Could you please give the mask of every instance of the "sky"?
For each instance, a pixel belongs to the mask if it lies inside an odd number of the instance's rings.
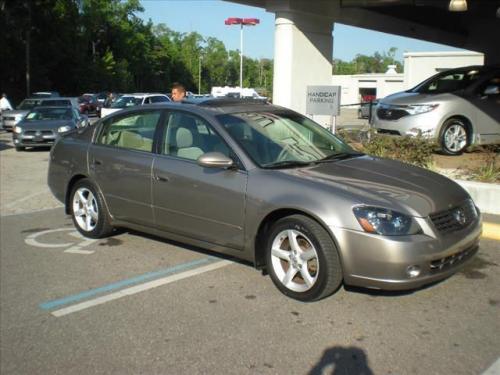
[[[138,15],[146,21],[150,19],[155,24],[164,23],[172,30],[180,32],[197,32],[204,37],[214,37],[224,42],[227,49],[232,50],[240,50],[240,26],[225,26],[224,21],[227,17],[250,18],[260,18],[260,24],[252,27],[245,27],[243,33],[243,54],[252,58],[272,58],[274,47],[274,14],[267,12],[263,9],[235,4],[218,0],[140,0],[145,11]],[[404,52],[457,51],[457,48],[379,32],[339,24],[335,24],[333,33],[334,39],[333,58],[351,61],[357,54],[372,55],[376,52],[387,52],[392,46],[397,48],[396,58],[402,62]]]

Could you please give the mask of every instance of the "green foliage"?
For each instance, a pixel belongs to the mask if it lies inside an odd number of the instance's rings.
[[[388,51],[382,53],[376,52],[371,56],[359,54],[351,61],[347,62],[337,59],[333,61],[333,74],[340,75],[346,75],[370,73],[385,73],[387,70],[389,65],[396,65],[396,71],[400,73],[403,72],[403,64],[395,58],[395,56],[398,48],[392,47]]]
[[[65,95],[75,96],[83,92],[109,90],[123,92],[149,91],[168,92],[173,82],[182,82],[189,91],[208,93],[212,86],[239,85],[239,51],[227,51],[223,43],[215,38],[204,38],[196,32],[188,33],[175,32],[163,24],[155,25],[150,22],[145,22],[137,16],[143,9],[139,0],[17,0],[1,2],[0,23],[2,30],[2,58],[0,62],[0,79],[2,92],[7,92],[12,102],[17,103],[26,96],[27,51],[29,50],[30,92],[42,90],[56,90]],[[272,83],[272,61],[265,59],[252,59],[244,57],[245,84],[252,87],[261,87],[263,92],[271,93]],[[198,89],[200,74],[202,87]]]

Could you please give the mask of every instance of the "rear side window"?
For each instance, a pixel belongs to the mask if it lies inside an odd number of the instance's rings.
[[[161,113],[160,111],[149,111],[139,113],[131,114],[127,116],[115,118],[104,124],[104,128],[99,137],[97,143],[99,144],[122,148],[150,152],[152,151],[153,142],[155,130],[159,120]]]
[[[154,97],[150,97],[150,102],[153,103],[158,103],[169,102],[169,99],[165,96],[152,96]]]

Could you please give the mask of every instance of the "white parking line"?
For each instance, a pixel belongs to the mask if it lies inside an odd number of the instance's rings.
[[[191,270],[169,276],[149,282],[143,284],[120,290],[120,291],[73,305],[68,307],[53,311],[51,314],[57,317],[59,317],[83,310],[95,306],[121,298],[132,295],[177,281],[193,276],[197,275],[223,267],[233,263],[233,262],[226,260],[214,263]]]
[[[481,374],[482,375],[500,375],[500,356],[486,371]]]

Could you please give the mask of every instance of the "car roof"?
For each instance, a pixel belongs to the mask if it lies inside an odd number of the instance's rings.
[[[166,96],[165,94],[159,93],[131,93],[127,94],[122,94],[122,96],[126,97],[130,97],[143,98],[149,96]]]
[[[256,99],[244,99],[222,98],[195,98],[193,99],[186,99],[181,102],[170,102],[150,104],[146,106],[133,107],[124,109],[119,112],[121,114],[137,111],[144,111],[152,109],[163,109],[167,108],[172,109],[183,109],[195,113],[211,113],[212,115],[221,114],[239,113],[244,112],[253,112],[274,111],[278,110],[283,111],[294,112],[289,109],[282,107],[270,104],[262,100]]]

